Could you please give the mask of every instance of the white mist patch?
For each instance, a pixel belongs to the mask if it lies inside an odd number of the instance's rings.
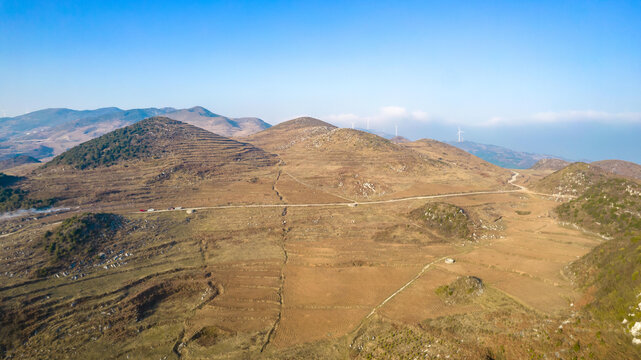
[[[71,208],[63,207],[58,208],[54,208],[38,209],[33,208],[29,209],[22,209],[10,212],[7,212],[0,214],[0,221],[9,219],[22,216],[36,214],[45,214],[71,210]]]

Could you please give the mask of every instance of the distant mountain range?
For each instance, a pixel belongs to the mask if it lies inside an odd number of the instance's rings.
[[[450,141],[449,144],[455,146],[491,163],[505,168],[522,169],[527,169],[536,164],[539,160],[547,158],[559,158],[558,156],[539,154],[517,151],[507,148],[501,146],[477,143],[476,142],[466,141],[460,142]]]
[[[453,141],[445,141],[445,143],[455,146],[484,160],[495,165],[506,168],[521,169],[527,169],[536,164],[539,160],[544,159],[553,158],[558,159],[558,156],[532,153],[517,151],[505,147],[494,145],[484,144],[468,141],[459,142]],[[359,130],[371,133],[385,138],[394,142],[404,142],[408,140],[400,136],[395,136],[386,132],[369,129],[357,128]]]
[[[146,118],[162,115],[169,118],[191,124],[223,136],[246,136],[271,126],[260,119],[251,117],[241,118],[231,118],[216,114],[200,106],[187,109],[163,108],[151,108],[124,110],[114,107],[103,108],[94,110],[75,110],[62,108],[41,110],[18,116],[0,118],[0,160],[9,159],[19,155],[31,156],[37,159],[42,159],[59,154],[72,147],[112,131],[135,123]]]

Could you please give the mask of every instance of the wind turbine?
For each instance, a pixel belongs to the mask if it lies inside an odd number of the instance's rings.
[[[458,133],[457,131],[458,137],[458,143],[461,143],[462,141],[462,135],[464,132],[460,129],[462,128],[458,127]]]
[[[370,121],[368,117],[367,122],[366,129],[369,130],[370,128]]]
[[[399,125],[395,124],[395,137],[398,137],[398,126]]]

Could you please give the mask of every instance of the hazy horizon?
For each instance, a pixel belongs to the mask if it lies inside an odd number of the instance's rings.
[[[637,2],[510,2],[454,4],[446,2],[354,2],[346,3],[330,2],[193,2],[179,5],[168,2],[87,2],[1,1],[0,14],[0,116],[13,116],[49,107],[88,109],[111,106],[123,108],[202,106],[229,117],[256,116],[273,125],[305,114],[345,127],[367,127],[391,133],[398,124],[399,134],[411,138],[455,139],[457,125],[462,127],[468,140],[510,147],[516,150],[557,155],[568,158],[597,160],[611,158],[641,162],[641,67],[641,5]]]

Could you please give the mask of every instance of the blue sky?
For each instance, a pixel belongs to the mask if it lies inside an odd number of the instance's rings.
[[[227,116],[258,116],[272,124],[301,115],[310,115],[345,126],[364,127],[368,118],[371,126],[391,133],[397,123],[401,134],[411,138],[454,139],[457,124],[464,128],[468,140],[513,146],[519,150],[554,153],[574,159],[618,157],[641,163],[641,92],[641,2],[637,1],[316,1],[198,1],[186,2],[142,1],[0,1],[0,114],[14,115],[48,107],[86,109],[110,106],[133,108],[156,106],[190,107],[198,104]]]

